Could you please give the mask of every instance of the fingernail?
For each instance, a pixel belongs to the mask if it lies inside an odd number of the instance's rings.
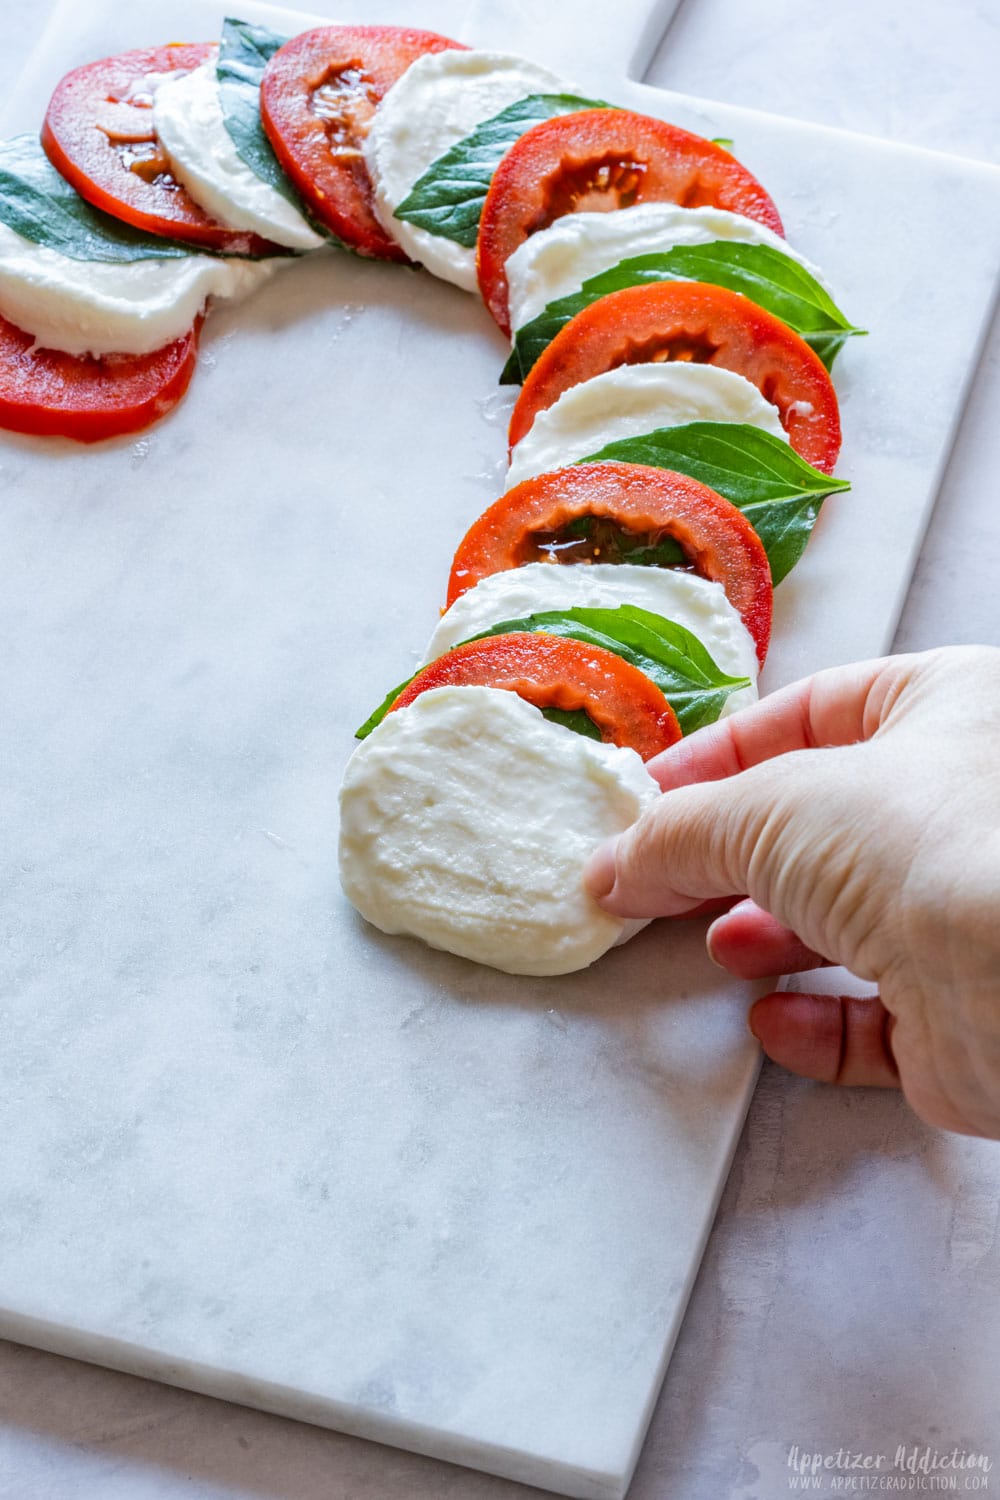
[[[608,896],[614,887],[616,878],[616,860],[617,838],[613,838],[600,845],[588,859],[584,869],[584,882],[586,889],[598,902]]]
[[[748,897],[736,902],[712,921],[706,933],[706,947],[709,958],[716,966],[728,971],[726,964],[720,961],[715,950],[715,945],[725,923],[735,916],[753,907],[754,903]]]
[[[721,969],[725,967],[717,957],[714,948],[715,937],[717,930],[725,919],[728,913],[724,913],[722,916],[714,920],[709,927],[706,934],[706,946],[707,954],[711,962],[716,966]]]

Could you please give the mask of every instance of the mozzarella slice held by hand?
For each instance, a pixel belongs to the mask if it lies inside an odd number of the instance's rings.
[[[587,857],[600,842],[627,829],[659,792],[635,751],[594,741],[545,720],[539,710],[510,691],[465,686],[432,689],[389,716],[351,756],[341,792],[340,871],[344,891],[362,916],[385,933],[415,935],[432,946],[510,973],[543,976],[581,970],[645,924],[627,923],[604,912],[584,889],[582,874]]]

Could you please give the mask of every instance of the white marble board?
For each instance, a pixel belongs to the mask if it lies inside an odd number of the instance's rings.
[[[503,428],[493,391],[503,345],[473,301],[420,275],[341,260],[294,268],[248,307],[212,317],[193,391],[175,416],[141,440],[93,451],[1,437],[4,853],[0,1201],[0,1331],[8,1336],[583,1496],[619,1496],[627,1483],[751,1091],[757,1061],[742,1026],[746,995],[708,969],[697,928],[651,931],[586,975],[553,983],[505,979],[363,930],[342,907],[332,861],[335,789],[354,723],[413,660],[435,615],[455,539],[500,486]],[[533,53],[608,96],[713,134],[728,134],[775,195],[793,241],[826,267],[848,311],[872,330],[839,364],[851,496],[832,502],[802,568],[782,586],[771,685],[810,667],[883,649],[890,636],[994,293],[1000,233],[999,177],[991,169],[649,90],[621,80],[645,14],[637,2],[615,42],[506,5],[427,3],[378,14]],[[4,119],[4,129],[32,129],[51,83],[74,62],[153,39],[210,35],[222,11],[193,3],[119,8],[62,8]],[[289,17],[243,5],[279,28]]]

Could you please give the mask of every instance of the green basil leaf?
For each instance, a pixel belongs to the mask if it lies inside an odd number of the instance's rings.
[[[564,710],[556,708],[546,708],[541,710],[543,717],[550,722],[559,724],[566,728],[593,740],[601,741],[602,737],[600,729],[584,710]]]
[[[523,97],[480,125],[432,163],[395,211],[396,217],[469,248],[475,247],[483,204],[496,168],[510,147],[530,128],[555,116],[608,106],[604,102],[568,94],[538,95]]]
[[[557,304],[553,302],[540,314],[515,333],[514,345],[503,367],[498,384],[503,385],[522,384],[538,356],[551,340],[547,338],[534,355],[529,358],[526,342],[521,341],[522,333],[528,335],[534,324],[543,319],[550,308],[554,308]]]
[[[149,235],[91,206],[70,186],[49,162],[35,136],[23,135],[0,143],[0,222],[29,241],[54,250],[74,260],[107,263],[125,263],[143,260],[180,258],[194,253],[192,247]]]
[[[614,608],[578,608],[534,614],[518,619],[501,622],[472,639],[528,631],[566,636],[613,652],[641,670],[658,686],[674,710],[684,735],[717,719],[729,694],[749,685],[749,678],[734,678],[722,673],[702,643],[685,627],[639,607],[625,604]]]
[[[829,477],[807,463],[783,440],[751,425],[734,423],[695,422],[617,441],[579,462],[614,460],[672,469],[691,476],[723,495],[744,512],[758,533],[768,555],[774,585],[781,581],[802,555],[825,496],[850,490],[850,482]]]
[[[340,248],[350,250],[331,230],[314,216],[282,168],[263,126],[260,111],[260,85],[266,65],[288,38],[266,28],[228,17],[224,22],[216,72],[225,127],[242,161],[262,180],[278,192],[297,209],[316,232]]]
[[[644,609],[627,604],[612,608],[580,608],[543,612],[497,624],[469,639],[475,640],[518,632],[539,632],[570,637],[613,652],[641,670],[655,682],[673,708],[684,735],[717,719],[729,694],[749,685],[749,679],[731,677],[722,673],[701,641],[683,626]],[[355,734],[363,740],[381,720],[411,679],[393,690]],[[573,721],[565,726],[589,733]]]
[[[409,677],[392,689],[364,723],[359,728],[355,733],[355,738],[361,740],[366,738],[383,720],[398,696],[407,688],[417,674],[414,673]]]
[[[279,163],[261,122],[259,97],[261,80],[268,61],[288,39],[266,28],[230,18],[224,20],[216,71],[220,99],[225,127],[241,160],[262,180],[296,206],[300,206],[298,196]]]
[[[851,336],[864,336],[866,331],[859,328],[825,334],[817,332],[804,334],[804,339],[822,361],[827,370],[831,370],[837,355]]]
[[[625,259],[614,267],[585,280],[580,290],[550,303],[516,333],[513,351],[501,376],[501,384],[522,382],[547,345],[575,315],[602,297],[629,287],[676,279],[698,281],[725,287],[744,295],[798,332],[830,369],[835,356],[848,337],[865,333],[850,323],[815,277],[803,265],[770,246],[716,240],[702,245],[682,246]]]

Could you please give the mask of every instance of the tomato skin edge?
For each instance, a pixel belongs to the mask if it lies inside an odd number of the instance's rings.
[[[646,761],[682,738],[674,711],[658,687],[636,667],[610,651],[566,637],[524,631],[470,640],[437,658],[416,675],[391,705],[389,713],[407,708],[421,693],[443,686],[485,686],[515,692],[536,706],[586,711],[600,730],[604,742],[634,749]]]
[[[623,364],[653,362],[657,338],[667,344],[696,330],[715,347],[706,362],[748,378],[775,407],[794,450],[826,475],[833,472],[841,446],[839,404],[828,369],[800,335],[744,295],[713,284],[679,280],[628,287],[589,304],[559,330],[525,378],[511,416],[507,437],[511,451],[528,431],[539,411],[549,408],[568,388]],[[637,347],[641,357],[632,362],[627,356]]]
[[[545,201],[539,195],[554,182],[587,140],[593,157],[604,146],[625,155],[640,140],[647,149],[647,170],[630,202],[665,201],[693,207],[710,204],[744,214],[783,236],[784,230],[777,208],[759,181],[736,158],[712,141],[656,118],[626,110],[603,109],[559,116],[539,123],[521,136],[504,156],[492,179],[483,208],[477,245],[477,273],[481,295],[494,320],[506,335],[511,335],[505,262],[523,240],[546,224]],[[714,184],[700,189],[702,171],[714,178]]]
[[[677,538],[693,560],[695,573],[721,585],[754,641],[759,662],[763,665],[769,644],[773,612],[773,590],[767,554],[752,525],[738,508],[699,481],[674,471],[615,461],[571,465],[530,478],[503,494],[475,520],[455,551],[449,578],[446,608],[485,577],[521,566],[526,543],[535,532],[555,531],[581,516],[590,515],[611,519],[634,531],[665,530]]]
[[[229,228],[207,214],[176,180],[165,199],[161,197],[160,208],[184,207],[182,216],[157,211],[156,185],[126,176],[123,180],[141,200],[134,202],[113,188],[107,177],[109,139],[98,140],[103,134],[97,120],[90,117],[91,100],[96,94],[96,104],[111,107],[128,106],[128,101],[103,97],[102,73],[138,68],[137,79],[145,72],[171,72],[176,59],[183,57],[179,67],[198,67],[216,51],[215,43],[181,43],[152,48],[134,49],[75,68],[58,81],[49,102],[40,132],[40,143],[51,164],[79,195],[97,209],[144,232],[217,253],[256,257],[288,253],[281,247],[256,234]],[[102,153],[94,158],[99,171],[88,170],[87,151]],[[81,123],[96,132],[88,146]],[[141,202],[145,187],[151,202]]]
[[[103,360],[92,360],[44,350],[38,351],[39,378],[45,380],[51,373],[45,365],[55,368],[57,382],[60,370],[69,372],[71,390],[74,367],[81,371],[80,389],[84,396],[95,367],[102,366],[106,371],[109,357],[122,367],[123,382],[129,380],[138,387],[126,404],[115,406],[89,405],[83,400],[77,405],[25,400],[23,384],[14,370],[14,378],[20,386],[15,400],[4,394],[5,371],[0,370],[0,429],[38,437],[61,437],[89,444],[142,431],[168,414],[184,397],[196,367],[199,338],[203,318],[199,318],[187,334],[150,356],[105,356]],[[18,356],[31,355],[32,337],[0,317],[0,360],[9,355],[9,347],[14,344]],[[154,360],[168,364],[162,379],[143,387],[137,377],[137,369],[150,368]]]
[[[309,86],[307,79],[321,64],[331,68],[349,58],[368,72],[371,88],[367,94],[375,108],[395,81],[417,57],[442,50],[468,50],[466,46],[438,33],[415,28],[373,25],[332,25],[312,28],[291,38],[267,61],[260,90],[261,121],[278,161],[314,217],[357,254],[368,258],[411,264],[410,258],[378,221],[374,208],[372,187],[363,156],[337,163],[323,138],[322,128],[298,96]],[[393,56],[394,50],[406,56],[401,66]]]

